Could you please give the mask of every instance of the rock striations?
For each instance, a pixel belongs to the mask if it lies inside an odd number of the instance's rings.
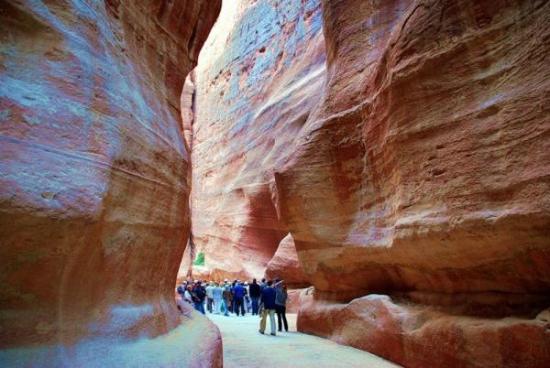
[[[273,172],[280,170],[294,150],[294,141],[308,117],[309,112],[321,97],[325,73],[325,56],[320,3],[315,0],[297,2],[284,0],[245,1],[225,1],[221,15],[202,51],[196,71],[195,87],[196,91],[193,130],[192,171],[193,177],[191,201],[193,216],[193,231],[196,253],[205,253],[205,266],[195,269],[195,274],[206,273],[215,278],[237,278],[260,277],[288,231],[278,212]]]
[[[440,366],[544,367],[550,359],[549,317],[550,267],[550,127],[548,97],[550,93],[550,32],[547,25],[549,1],[398,0],[333,0],[296,2],[268,0],[233,3],[228,21],[212,35],[197,69],[195,113],[193,123],[193,228],[198,251],[206,254],[206,271],[218,276],[259,274],[273,257],[280,241],[290,232],[306,277],[316,289],[304,292],[298,323],[299,329],[364,349],[410,367]]]
[[[327,1],[322,2],[327,55],[327,83],[322,102],[312,111],[296,142],[295,152],[283,170],[275,174],[280,213],[293,237],[305,272],[316,289],[299,311],[299,329],[364,349],[409,367],[507,366],[512,367],[544,367],[550,360],[550,342],[548,313],[550,284],[550,108],[547,102],[550,95],[550,32],[547,26],[550,3],[543,1]]]
[[[181,136],[179,101],[184,79],[196,63],[199,51],[218,14],[221,1],[113,0],[97,1],[85,0],[23,1],[7,0],[0,3],[0,258],[1,263],[0,362],[2,366],[124,366],[156,364],[166,366],[175,362],[152,359],[159,354],[151,349],[158,335],[193,329],[192,339],[203,338],[206,343],[199,348],[181,342],[175,356],[164,350],[164,356],[199,367],[220,352],[219,335],[192,314],[180,328],[180,316],[174,305],[173,284],[189,230],[188,207],[189,184],[186,179],[189,156]],[[185,345],[202,357],[179,350]],[[139,346],[140,356],[131,351]]]

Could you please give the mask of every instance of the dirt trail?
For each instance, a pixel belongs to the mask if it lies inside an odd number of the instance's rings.
[[[274,337],[269,335],[270,330],[269,319],[267,324],[266,335],[259,334],[259,317],[249,315],[242,317],[207,314],[209,318],[218,326],[222,334],[224,355],[224,368],[242,367],[251,368],[272,368],[331,368],[344,367],[348,368],[391,367],[400,367],[372,354],[349,347],[340,345],[328,340],[296,332],[296,315],[288,315],[289,326],[291,331],[280,333]]]

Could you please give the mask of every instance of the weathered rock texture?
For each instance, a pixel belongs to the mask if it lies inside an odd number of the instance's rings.
[[[193,228],[198,249],[206,254],[207,271],[217,276],[258,274],[273,255],[281,239],[290,231],[306,276],[315,287],[299,317],[300,329],[368,350],[408,366],[509,366],[542,367],[549,359],[547,306],[550,289],[550,127],[548,98],[550,94],[550,32],[547,25],[549,1],[400,0],[327,0],[323,1],[324,37],[320,34],[319,3],[272,1],[233,2],[232,18],[218,29],[197,69],[195,113],[193,117]]]
[[[205,252],[206,266],[194,274],[207,273],[213,278],[236,277],[241,278],[260,277],[277,249],[279,243],[288,233],[285,224],[280,221],[276,205],[273,172],[280,169],[293,151],[293,141],[300,131],[311,109],[320,98],[324,81],[325,59],[320,3],[314,0],[297,2],[282,0],[245,1],[226,1],[221,16],[203,50],[196,71],[196,100],[193,127],[193,149],[192,153],[193,177],[192,192],[193,230],[196,252]]]
[[[304,287],[309,285],[307,278],[302,269],[295,247],[294,241],[291,235],[289,233],[280,243],[278,248],[272,259],[268,263],[266,268],[265,277],[272,280],[278,278],[285,281],[288,286],[296,288]]]
[[[100,354],[91,354],[81,342],[100,337],[119,338],[152,337],[172,331],[181,321],[173,300],[173,284],[189,230],[187,169],[188,157],[181,134],[179,100],[184,78],[196,63],[199,51],[219,11],[220,1],[87,0],[17,1],[1,1],[0,8],[0,248],[1,279],[0,346],[0,365],[18,364],[8,359],[24,354],[24,365],[41,363],[53,366],[111,366],[100,362],[123,345],[111,344]],[[139,364],[140,357],[135,356],[132,364]]]
[[[323,100],[310,115],[296,142],[297,148],[285,168],[275,175],[281,215],[291,232],[304,270],[315,287],[316,304],[300,310],[300,329],[366,349],[407,366],[483,366],[508,366],[541,367],[549,361],[548,320],[534,317],[549,304],[550,278],[550,127],[548,98],[550,94],[550,32],[547,26],[550,4],[546,1],[400,1],[323,1],[323,9],[327,56],[327,84]],[[348,305],[328,304],[322,300],[346,301],[372,293],[392,294],[406,291],[421,293],[395,300],[364,297]],[[441,311],[420,311],[405,304],[441,305]],[[468,306],[450,308],[455,304]]]

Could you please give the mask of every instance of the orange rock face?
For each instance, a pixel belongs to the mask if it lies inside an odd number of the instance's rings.
[[[408,298],[397,301],[385,295],[370,295],[355,299],[350,304],[338,304],[315,300],[314,294],[303,292],[300,299],[300,307],[297,327],[299,331],[328,337],[337,342],[372,352],[409,367],[546,367],[550,358],[550,336],[547,331],[550,321],[548,310],[528,318],[512,315],[496,317],[501,313],[509,313],[501,309],[504,304],[509,308],[525,306],[529,301],[516,296],[476,295],[477,301],[468,301],[469,296],[453,299],[448,296],[446,305],[434,304],[435,298],[431,297],[430,304],[412,304]],[[541,302],[540,298],[531,301],[535,305]]]
[[[197,251],[205,253],[205,267],[194,269],[194,275],[209,275],[216,279],[262,277],[267,264],[288,232],[278,213],[273,173],[284,165],[292,152],[293,142],[306,120],[311,109],[320,98],[324,81],[325,59],[320,3],[314,0],[298,2],[275,0],[257,2],[250,0],[238,2],[228,1],[224,3],[221,16],[203,50],[196,71],[196,109],[194,114],[192,163],[193,177],[191,204],[193,215],[193,233]]]
[[[274,279],[278,278],[285,281],[286,284],[290,287],[298,288],[308,286],[309,284],[300,264],[292,236],[289,233],[281,242],[275,254],[267,265],[265,276],[268,279]]]
[[[548,300],[532,304],[527,301],[550,292],[550,171],[549,108],[545,102],[550,94],[550,32],[546,26],[550,3],[527,1],[396,1],[325,1],[323,7],[327,57],[327,83],[321,103],[313,110],[297,138],[295,152],[281,171],[275,174],[280,213],[293,237],[305,272],[317,291],[314,301],[300,310],[300,329],[369,350],[406,366],[475,366],[479,360],[491,365],[541,367],[548,361],[548,322],[534,317],[550,304]],[[483,299],[473,304],[470,318],[463,317],[464,310],[417,313],[416,301],[405,295],[405,301],[364,297],[348,305],[329,303],[329,299],[342,302],[373,293],[393,294],[408,291],[422,292],[422,301],[429,306],[451,294],[473,296],[492,292],[501,296],[497,304]],[[497,311],[518,295],[524,300],[503,314]],[[496,312],[483,318],[477,315],[487,310]],[[466,303],[460,297],[452,303]]]
[[[123,351],[134,337],[151,338],[173,331],[181,321],[173,301],[173,284],[189,230],[187,169],[189,156],[181,136],[179,100],[184,78],[196,63],[199,51],[219,11],[221,1],[117,1],[57,1],[41,2],[2,1],[0,8],[0,252],[1,273],[0,366],[18,365],[84,366],[93,363],[100,366],[126,366],[109,360],[109,349]],[[91,354],[87,340],[100,338],[113,339],[100,354]]]

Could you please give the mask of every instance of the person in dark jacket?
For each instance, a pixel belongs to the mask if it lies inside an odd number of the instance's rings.
[[[288,297],[286,284],[282,281],[275,286],[276,293],[275,306],[275,310],[277,315],[278,323],[278,331],[281,332],[282,330],[282,321],[284,324],[284,328],[287,333],[288,331],[288,323],[286,317],[286,302]]]
[[[200,312],[200,313],[205,314],[204,302],[206,297],[206,292],[205,288],[201,285],[201,281],[197,281],[192,291],[192,296],[194,304],[195,309]]]
[[[268,314],[270,318],[271,335],[276,336],[275,320],[274,316],[275,312],[275,307],[276,291],[272,286],[272,282],[271,280],[267,282],[266,287],[262,290],[261,295],[261,303],[263,306],[259,333],[264,334],[266,326],[266,320]]]
[[[223,292],[222,294],[223,300],[224,314],[225,316],[229,316],[230,306],[232,302],[232,296],[230,284],[226,282],[224,286]]]
[[[235,312],[239,317],[239,311],[243,317],[245,315],[244,298],[246,293],[246,289],[244,288],[243,284],[239,282],[234,286],[233,290],[233,294],[235,305]]]
[[[259,284],[258,284],[256,279],[253,279],[252,284],[250,284],[249,289],[250,296],[252,304],[252,315],[258,315],[258,309],[259,301],[261,294],[261,289]]]

